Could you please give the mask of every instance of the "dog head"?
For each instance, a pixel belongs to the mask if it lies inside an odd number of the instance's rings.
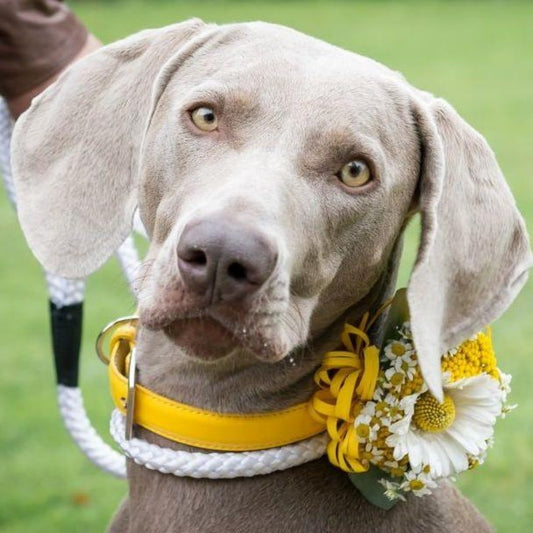
[[[13,161],[21,223],[33,252],[48,270],[67,277],[84,277],[99,267],[128,235],[137,206],[151,241],[139,285],[141,324],[173,340],[188,357],[213,360],[241,351],[265,361],[276,361],[320,334],[361,301],[386,292],[396,276],[393,261],[404,226],[415,211],[421,212],[422,228],[419,251],[408,287],[413,333],[423,371],[433,393],[440,397],[440,354],[499,316],[522,288],[531,259],[525,227],[493,155],[483,138],[465,123],[447,103],[414,89],[400,75],[373,61],[279,26],[260,23],[215,26],[193,21],[141,33],[97,51],[69,69],[16,124],[13,143]]]

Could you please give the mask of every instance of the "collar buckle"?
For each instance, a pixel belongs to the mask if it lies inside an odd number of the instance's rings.
[[[138,317],[134,315],[119,318],[111,322],[104,327],[98,335],[96,340],[95,347],[96,352],[100,360],[107,366],[110,362],[110,358],[108,354],[110,353],[109,344],[112,339],[112,336],[115,331],[123,326],[131,326],[136,329],[138,322]]]
[[[137,373],[136,366],[136,348],[134,347],[131,352],[129,364],[128,381],[128,386],[126,404],[125,440],[131,440],[133,437],[135,401],[135,390]]]

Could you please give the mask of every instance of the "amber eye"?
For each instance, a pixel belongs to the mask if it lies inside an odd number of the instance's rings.
[[[345,185],[352,188],[361,187],[370,181],[371,175],[368,165],[363,160],[354,160],[343,166],[337,175]]]
[[[213,109],[209,107],[203,106],[193,109],[190,113],[191,119],[193,122],[200,130],[210,132],[215,130],[218,126],[218,119]]]

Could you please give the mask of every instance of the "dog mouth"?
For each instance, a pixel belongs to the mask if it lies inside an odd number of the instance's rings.
[[[177,319],[161,329],[169,339],[186,352],[186,354],[194,358],[205,360],[217,360],[229,354],[241,344],[236,336],[229,330],[214,319],[208,316],[201,316],[201,317]]]
[[[229,355],[236,350],[245,350],[260,360],[267,361],[278,361],[286,354],[287,348],[275,342],[259,329],[244,325],[225,317],[214,317],[209,314],[194,317],[178,318],[161,328],[164,333],[172,342],[185,351],[188,356],[206,361],[214,361]]]

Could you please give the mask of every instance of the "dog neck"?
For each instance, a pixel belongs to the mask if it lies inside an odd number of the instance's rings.
[[[262,363],[249,354],[236,352],[214,364],[201,363],[188,358],[168,339],[161,333],[141,329],[137,345],[139,382],[155,392],[180,402],[218,412],[254,413],[278,410],[308,400],[315,390],[313,375],[324,353],[338,346],[341,331],[345,321],[356,322],[364,312],[375,310],[391,295],[395,287],[399,252],[401,245],[399,241],[386,270],[364,299],[336,318],[331,324],[309,340],[306,346],[297,349],[277,363]],[[232,487],[240,487],[243,479],[235,480],[230,484],[225,482],[213,483],[208,480],[194,480],[161,474],[128,460],[128,470],[130,522],[139,521],[147,494],[159,494],[157,501],[163,514],[172,506],[178,490],[181,497],[192,494],[193,504],[198,499],[204,502],[207,493],[213,497],[215,511],[228,512],[227,504],[223,504],[225,491]],[[322,483],[327,477],[333,487],[341,487],[346,478],[340,471],[330,467],[325,461],[314,461],[302,467],[308,474],[301,479],[317,478]],[[294,468],[276,475],[255,477],[255,489],[267,493],[280,483],[284,486],[292,483]],[[195,448],[168,440],[141,427],[136,427],[136,436],[148,442],[176,450],[199,451]],[[373,339],[378,339],[382,321],[378,320],[370,333]],[[239,509],[243,505],[239,496]]]
[[[338,346],[342,328],[345,322],[357,323],[364,312],[377,308],[388,295],[388,284],[381,282],[362,300],[341,315],[325,329],[309,339],[306,345],[295,349],[283,359],[277,363],[262,362],[244,350],[237,350],[222,359],[208,363],[190,358],[162,333],[141,329],[138,338],[137,350],[139,383],[161,395],[186,404],[217,412],[253,413],[274,411],[305,401],[310,398],[315,388],[313,376],[325,353]],[[378,335],[379,324],[371,334],[375,339]]]
[[[244,350],[237,350],[225,357],[213,362],[198,361],[189,357],[163,333],[141,328],[138,336],[137,353],[138,382],[157,393],[179,402],[220,413],[259,413],[279,410],[309,400],[315,389],[313,376],[325,353],[336,348],[339,344],[341,331],[345,322],[357,323],[364,312],[375,310],[394,292],[402,243],[400,238],[394,248],[386,268],[365,297],[340,314],[329,324],[310,336],[306,345],[298,347],[280,361],[275,363],[263,362]],[[379,340],[382,320],[378,320],[370,333],[375,342]],[[143,429],[142,436],[166,446],[170,442],[156,437]],[[172,442],[171,447],[180,446]]]

